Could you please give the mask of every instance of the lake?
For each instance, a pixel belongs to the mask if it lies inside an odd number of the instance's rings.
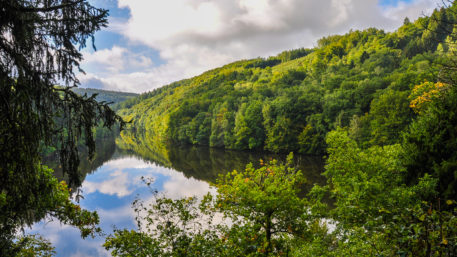
[[[178,198],[188,196],[204,196],[210,189],[210,183],[216,181],[218,175],[234,170],[242,170],[249,163],[259,166],[259,159],[268,160],[272,159],[285,160],[286,155],[257,152],[234,151],[204,147],[163,145],[159,147],[140,147],[130,148],[111,139],[97,143],[97,153],[95,159],[90,162],[81,160],[80,170],[83,182],[79,189],[83,197],[78,201],[82,208],[98,212],[100,219],[100,226],[106,234],[112,233],[113,227],[135,229],[134,214],[130,204],[137,198],[147,201],[153,197],[148,187],[142,181],[140,177],[153,178],[152,188],[172,198]],[[111,256],[102,246],[105,237],[81,239],[79,231],[71,226],[62,225],[57,221],[46,220],[36,224],[26,232],[30,233],[38,233],[49,239],[56,248],[57,256]],[[323,158],[295,155],[296,167],[303,171],[308,180],[305,189],[310,188],[314,183],[323,184],[325,180],[321,175],[323,168]],[[64,178],[58,168],[51,160],[47,160],[50,166],[55,169],[57,177]]]

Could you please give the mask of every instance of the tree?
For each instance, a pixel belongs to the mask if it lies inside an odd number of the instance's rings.
[[[456,187],[457,183],[457,158],[456,154],[457,150],[457,90],[455,85],[439,83],[424,83],[415,87],[412,95],[411,107],[419,113],[417,119],[413,121],[408,130],[404,135],[404,143],[407,153],[405,157],[407,163],[409,179],[411,181],[415,181],[422,176],[427,173],[439,179],[439,181],[437,189],[441,197],[449,199],[456,199],[457,195],[457,191]]]
[[[299,198],[300,186],[305,180],[303,174],[292,167],[293,154],[289,154],[286,164],[278,164],[276,160],[266,163],[260,161],[261,167],[257,170],[250,163],[243,172],[234,171],[221,178],[217,183],[218,193],[216,202],[219,209],[235,223],[229,235],[236,234],[232,240],[232,244],[253,245],[254,254],[264,255],[265,256],[286,254],[287,248],[283,241],[290,235],[302,238],[306,237],[308,222],[306,199]],[[248,237],[240,236],[243,232],[247,232]],[[249,251],[245,251],[243,255],[249,255]]]
[[[75,71],[83,71],[78,67],[83,55],[78,51],[85,46],[88,38],[93,38],[96,31],[106,26],[108,11],[91,6],[86,0],[53,0],[13,1],[8,0],[0,2],[0,136],[0,209],[0,256],[14,256],[20,247],[15,247],[14,238],[19,229],[49,215],[56,217],[63,222],[79,226],[84,236],[95,232],[95,224],[99,221],[96,214],[82,210],[70,201],[68,188],[53,177],[52,172],[41,164],[40,152],[44,147],[53,146],[58,150],[63,171],[69,175],[69,181],[71,185],[81,184],[77,169],[79,162],[77,144],[83,137],[92,157],[95,145],[92,128],[102,120],[107,128],[122,120],[106,104],[96,102],[95,97],[79,96],[69,89],[79,84]],[[57,87],[56,84],[64,84],[66,87]]]
[[[263,143],[265,137],[264,133],[264,129],[262,125],[262,118],[261,114],[262,110],[262,103],[259,101],[253,101],[249,104],[242,104],[235,117],[235,121],[234,134],[236,141],[235,146],[239,149],[257,149],[261,147]]]
[[[151,204],[145,205],[142,201],[136,200],[133,205],[134,209],[137,213],[137,219],[138,231],[130,230],[117,230],[106,239],[104,246],[114,256],[276,256],[289,254],[292,247],[291,243],[295,241],[305,241],[309,239],[309,227],[318,228],[309,218],[306,199],[297,196],[301,189],[300,185],[304,182],[304,177],[301,172],[292,167],[292,153],[285,164],[280,164],[275,160],[265,163],[261,160],[261,167],[256,169],[250,164],[241,172],[233,171],[220,178],[216,184],[218,194],[214,196],[208,193],[200,202],[196,197],[184,198],[175,200],[164,197],[155,197]],[[220,217],[221,212],[225,218]]]
[[[405,16],[403,24],[406,25],[407,25],[411,24],[410,20],[407,16],[406,18]]]
[[[410,122],[412,114],[409,108],[408,96],[408,92],[397,91],[388,89],[372,101],[369,117],[371,120],[371,132],[373,145],[388,145],[397,143],[400,134],[407,126]]]
[[[199,204],[196,197],[183,198],[175,200],[160,196],[155,192],[153,192],[154,196],[152,203],[148,204],[139,199],[135,200],[133,204],[134,210],[137,214],[136,219],[139,231],[123,229],[116,229],[113,235],[109,235],[105,241],[104,246],[107,250],[112,250],[112,256],[229,256],[223,249],[220,231],[217,229],[222,226],[215,226],[213,220],[215,213],[212,208],[207,208],[207,202],[203,201]],[[204,214],[208,214],[207,219],[203,218]],[[150,186],[150,180],[144,180]]]
[[[325,241],[323,246],[319,240],[311,243],[331,251],[331,256],[454,256],[456,252],[456,215],[455,200],[442,201],[433,198],[436,194],[435,187],[439,180],[426,174],[420,177],[410,185],[406,185],[405,181],[407,170],[402,158],[405,153],[402,145],[374,146],[364,150],[359,148],[356,142],[349,138],[346,131],[339,129],[329,133],[327,137],[328,150],[329,154],[325,174],[328,179],[328,184],[323,187],[315,186],[312,190],[311,195],[323,197],[325,191],[334,198],[331,208],[322,208],[322,203],[318,203],[312,210],[321,211],[322,216],[335,221],[335,230],[323,238],[334,239]],[[314,249],[305,244],[304,249]]]

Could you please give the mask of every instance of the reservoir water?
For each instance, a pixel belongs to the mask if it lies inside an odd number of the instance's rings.
[[[210,183],[215,181],[219,175],[235,169],[242,170],[250,162],[258,167],[259,159],[267,160],[272,159],[285,160],[286,155],[254,152],[233,151],[203,147],[181,146],[143,147],[133,150],[123,145],[117,146],[112,139],[97,145],[97,154],[95,159],[90,162],[82,158],[80,170],[84,180],[79,189],[83,197],[78,201],[81,207],[89,210],[98,212],[100,219],[100,226],[105,234],[113,233],[113,227],[135,229],[134,213],[131,207],[131,202],[137,197],[145,201],[153,197],[148,187],[142,182],[141,177],[152,178],[154,182],[151,186],[168,197],[177,198],[188,196],[202,196],[210,190]],[[26,232],[30,233],[39,233],[49,240],[56,248],[57,256],[111,256],[103,247],[104,235],[93,238],[81,239],[79,231],[71,226],[61,225],[58,221],[46,220],[36,224]],[[324,179],[321,175],[323,168],[323,162],[321,158],[295,155],[296,165],[307,177],[307,188],[311,187],[315,183],[324,184]],[[62,177],[58,169],[58,165],[53,166],[51,161],[50,166],[55,169],[57,177]]]

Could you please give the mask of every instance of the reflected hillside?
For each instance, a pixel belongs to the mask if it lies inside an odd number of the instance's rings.
[[[160,166],[173,169],[184,174],[187,178],[191,177],[196,179],[214,183],[220,174],[224,174],[233,170],[243,170],[248,163],[253,163],[255,167],[259,167],[259,160],[262,159],[265,161],[275,159],[285,162],[286,154],[275,154],[267,152],[241,151],[225,150],[226,149],[186,145],[179,146],[161,143],[157,141],[131,137],[128,132],[123,131],[119,137],[115,138],[114,133],[96,141],[96,153],[93,160],[89,161],[87,157],[87,149],[81,149],[79,171],[81,181],[83,181],[87,174],[91,174],[105,163],[110,160],[122,158],[126,156],[134,156],[147,162],[153,163]],[[307,188],[314,184],[325,184],[325,179],[322,175],[324,163],[321,157],[308,156],[302,155],[295,155],[295,164],[298,169],[302,170],[308,180]],[[66,180],[67,178],[63,173],[58,161],[58,155],[55,154],[44,158],[44,163],[55,171],[55,176],[60,180]],[[74,185],[72,189],[77,189]]]
[[[93,160],[88,160],[88,150],[86,147],[82,147],[79,151],[79,156],[80,162],[78,170],[78,173],[80,177],[80,181],[83,182],[86,176],[92,173],[100,167],[106,162],[112,159],[116,149],[115,135],[116,134],[112,133],[102,138],[98,138],[96,141],[96,151]],[[68,181],[67,175],[63,173],[62,169],[59,162],[59,157],[57,152],[43,158],[43,163],[49,167],[54,170],[54,174],[59,180],[63,180]],[[72,185],[73,191],[79,186],[75,185]]]
[[[193,146],[186,145],[182,146],[170,145],[151,140],[140,140],[137,138],[129,136],[129,132],[123,131],[120,137],[115,140],[121,154],[125,154],[134,155],[146,161],[182,172],[187,177],[192,177],[196,179],[211,182],[215,182],[219,174],[223,174],[229,171],[236,170],[243,170],[248,163],[252,163],[256,166],[259,166],[259,159],[268,160],[276,159],[285,162],[286,154],[274,154],[266,152],[240,151],[234,151],[216,148]],[[304,172],[307,178],[309,186],[316,183],[321,184],[325,184],[325,179],[321,174],[323,170],[324,163],[321,157],[317,157],[300,155],[295,155],[296,167]]]

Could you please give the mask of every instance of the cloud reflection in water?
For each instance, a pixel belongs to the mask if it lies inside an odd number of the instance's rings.
[[[90,210],[96,210],[100,217],[100,225],[105,233],[112,233],[113,225],[119,228],[135,229],[134,213],[130,205],[137,195],[145,201],[150,201],[152,196],[148,188],[141,181],[142,176],[155,179],[152,188],[162,192],[167,196],[173,198],[178,198],[186,196],[202,196],[210,190],[208,183],[191,178],[186,178],[183,173],[171,169],[158,166],[131,156],[108,161],[94,172],[86,177],[82,185],[84,199],[80,201],[81,207]],[[101,237],[82,239],[78,230],[70,226],[62,225],[57,221],[42,221],[33,226],[27,233],[39,233],[51,241],[56,248],[57,256],[111,256],[101,245],[105,240]]]

